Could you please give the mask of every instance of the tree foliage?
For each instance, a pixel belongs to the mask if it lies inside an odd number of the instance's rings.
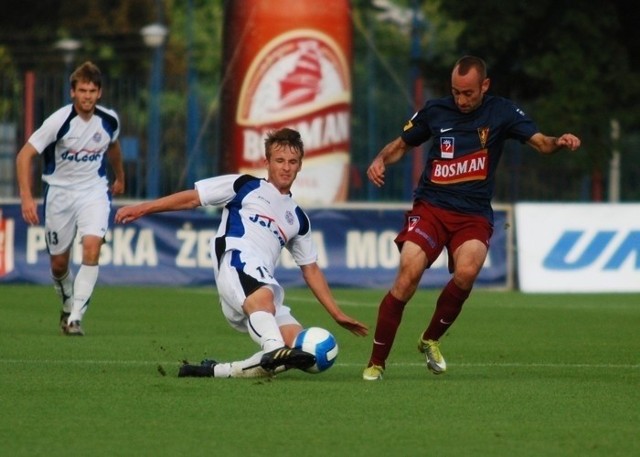
[[[154,0],[111,0],[107,1],[91,0],[27,0],[16,3],[10,8],[5,8],[0,16],[0,46],[6,46],[12,53],[14,66],[23,70],[37,70],[44,71],[62,67],[61,51],[56,48],[56,42],[63,38],[75,38],[83,44],[77,53],[77,60],[92,60],[108,70],[113,77],[141,70],[141,56],[145,54],[145,47],[140,35],[140,28],[154,20]]]
[[[638,36],[637,27],[630,28],[625,16],[627,10],[623,3],[606,0],[592,0],[586,8],[583,3],[564,0],[540,0],[536,2],[517,1],[485,0],[481,6],[464,0],[448,0],[442,4],[442,12],[457,20],[464,20],[465,27],[458,40],[460,52],[480,55],[488,61],[494,91],[522,102],[530,108],[543,131],[554,133],[573,131],[583,138],[583,149],[590,159],[588,166],[603,169],[608,160],[610,148],[610,122],[612,118],[620,119],[628,128],[638,123],[637,110],[628,101],[638,97],[637,73],[632,72],[630,57],[637,51],[629,45],[637,40],[625,41],[624,36]]]
[[[481,3],[464,0],[352,0],[352,20],[354,34],[352,156],[354,167],[361,177],[372,156],[394,136],[417,103],[413,83],[418,70],[424,84],[424,98],[448,94],[451,66],[460,55],[468,53],[483,56],[489,65],[493,93],[513,98],[531,114],[544,133],[555,134],[570,130],[584,138],[581,154],[558,156],[553,162],[583,174],[606,169],[611,148],[610,122],[613,117],[621,122],[623,133],[640,129],[640,113],[635,106],[640,94],[640,19],[632,0],[593,0],[585,3],[566,0],[511,1],[485,0]],[[215,123],[220,95],[220,79],[223,73],[222,50],[223,8],[230,0],[22,0],[5,9],[0,17],[0,76],[18,81],[24,70],[61,75],[65,64],[55,44],[58,39],[72,37],[82,42],[74,61],[93,60],[112,78],[137,78],[146,89],[150,66],[150,51],[144,44],[139,32],[143,26],[161,20],[170,29],[165,49],[165,79],[162,101],[165,160],[168,168],[183,158],[187,91],[189,74],[196,74],[195,89],[202,114],[201,129],[215,136]],[[408,12],[420,11],[419,21],[400,23],[381,19],[380,12],[387,5]],[[137,116],[137,125],[146,124],[145,90],[130,106],[119,111]],[[8,114],[15,102],[3,98],[0,109]],[[396,167],[397,182],[407,181],[405,171]],[[415,55],[413,45],[419,44],[419,54]],[[172,178],[176,186],[182,181]]]

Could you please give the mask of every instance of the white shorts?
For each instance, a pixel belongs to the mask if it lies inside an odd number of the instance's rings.
[[[48,253],[54,255],[61,254],[69,250],[77,232],[80,239],[85,235],[93,235],[103,238],[106,234],[108,227],[111,205],[108,193],[104,188],[95,189],[71,190],[54,186],[49,186],[46,191],[44,208],[45,218],[45,231]]]
[[[214,259],[214,269],[216,284],[219,294],[223,314],[231,326],[240,332],[248,332],[248,318],[242,307],[247,296],[261,287],[269,287],[274,296],[275,316],[278,326],[293,324],[301,325],[291,314],[290,308],[284,304],[284,290],[271,274],[260,274],[268,271],[267,267],[258,258],[239,251],[235,250],[224,253],[219,268]],[[212,251],[212,259],[216,258]]]

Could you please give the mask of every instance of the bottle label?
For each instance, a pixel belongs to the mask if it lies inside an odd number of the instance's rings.
[[[264,138],[267,131],[287,126],[298,130],[304,142],[305,152],[302,169],[292,188],[293,197],[301,203],[329,203],[346,199],[349,161],[351,88],[350,69],[344,53],[335,41],[328,35],[311,29],[297,29],[279,35],[265,45],[252,61],[242,84],[235,120],[241,131],[241,157],[239,161],[239,171],[265,177],[264,156]]]

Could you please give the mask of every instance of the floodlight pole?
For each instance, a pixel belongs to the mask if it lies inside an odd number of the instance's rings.
[[[70,96],[70,75],[72,67],[77,51],[81,46],[81,42],[72,38],[64,38],[59,40],[55,43],[54,47],[62,52],[64,64],[64,76],[63,80],[62,103],[64,105]]]
[[[161,172],[160,167],[160,95],[162,87],[163,74],[164,44],[165,38],[167,34],[167,30],[164,25],[156,23],[144,27],[141,31],[145,44],[153,51],[151,71],[150,72],[150,94],[146,170],[146,198],[157,198],[160,193],[160,176]]]

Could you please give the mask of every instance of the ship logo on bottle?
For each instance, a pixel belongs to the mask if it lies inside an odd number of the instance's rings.
[[[302,169],[292,189],[297,200],[327,203],[345,199],[349,156],[351,85],[349,68],[345,55],[331,37],[311,29],[297,29],[278,36],[265,45],[252,61],[242,84],[236,115],[236,123],[242,130],[242,153],[239,172],[264,175],[263,153],[263,139],[267,131],[287,126],[299,130],[305,145],[305,155]]]
[[[280,105],[279,109],[284,109],[288,107],[313,102],[316,97],[320,92],[322,77],[322,70],[317,42],[312,41],[300,44],[301,55],[296,61],[294,69],[279,81],[280,91]]]

